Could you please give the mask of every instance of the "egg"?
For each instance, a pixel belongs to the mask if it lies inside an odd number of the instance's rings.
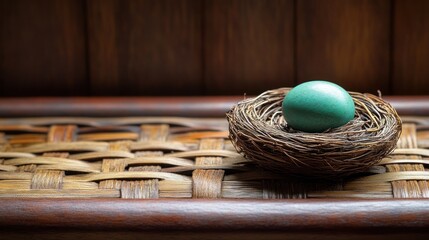
[[[355,105],[353,99],[347,91],[338,85],[331,82],[318,80],[303,83],[293,88],[286,94],[282,103],[282,109],[283,115],[289,127],[300,131],[314,133],[323,132],[329,129],[339,127],[344,125],[354,118],[355,112]]]

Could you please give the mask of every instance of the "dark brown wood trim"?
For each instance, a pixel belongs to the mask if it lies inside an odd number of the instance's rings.
[[[384,97],[384,99],[392,104],[400,115],[407,115],[424,116],[428,116],[429,114],[429,95],[424,95],[426,96],[392,96]]]
[[[0,117],[61,116],[90,116],[94,117],[113,116],[174,116],[197,117],[222,117],[234,104],[243,99],[243,96],[211,96],[209,97],[97,97],[46,98],[0,98]],[[399,96],[393,96],[385,97],[397,110],[402,115],[429,115],[429,95],[427,96],[411,96],[407,97]]]
[[[48,98],[8,98],[0,99],[0,116],[5,117],[44,116],[89,116],[93,117],[114,116],[175,116],[198,117],[222,117],[228,109],[242,98],[238,97],[100,97]]]
[[[185,231],[189,232],[208,231],[238,231],[305,232],[329,231],[342,232],[358,232],[365,233],[375,231],[402,232],[413,231],[429,233],[429,200],[423,200],[273,200],[186,200],[181,199],[165,200],[79,199],[75,200],[65,199],[52,200],[46,199],[1,199],[0,204],[0,225],[3,230],[19,228],[34,228],[39,230],[44,228],[55,229],[97,230],[122,231],[128,230],[137,231]]]

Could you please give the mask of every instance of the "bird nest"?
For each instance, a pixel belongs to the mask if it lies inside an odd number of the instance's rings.
[[[334,178],[341,177],[364,171],[377,163],[394,149],[402,129],[401,121],[395,109],[388,103],[375,95],[350,92],[355,104],[355,118],[341,127],[330,129],[322,133],[308,133],[295,130],[289,127],[282,114],[282,102],[285,96],[290,90],[289,88],[280,88],[264,92],[255,98],[243,100],[234,106],[227,114],[227,119],[229,123],[230,138],[236,149],[243,154],[246,158],[255,162],[263,168],[292,175],[328,178]]]

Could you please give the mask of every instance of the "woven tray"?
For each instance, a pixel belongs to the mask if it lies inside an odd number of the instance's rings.
[[[323,182],[303,179],[299,180],[261,170],[238,154],[228,139],[227,124],[226,119],[208,119],[157,117],[141,117],[137,118],[36,118],[0,119],[0,197],[42,197],[55,198],[78,197],[111,198],[255,198],[259,199],[298,198],[429,198],[429,118],[419,117],[403,117],[403,132],[396,150],[379,164],[367,172],[346,178],[338,182]]]

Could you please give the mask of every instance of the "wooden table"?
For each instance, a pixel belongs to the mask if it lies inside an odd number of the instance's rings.
[[[314,238],[325,239],[404,239],[426,239],[429,235],[429,199],[372,199],[264,200],[188,199],[154,200],[90,199],[40,199],[8,198],[0,200],[0,239],[25,239],[31,236],[37,239],[130,239],[146,237],[156,239],[306,239]],[[56,116],[163,116],[167,115],[197,117],[221,117],[236,102],[243,97],[205,97],[195,98],[56,98],[0,99],[0,117]],[[429,96],[427,97],[386,97],[402,115],[412,115],[429,116]]]

